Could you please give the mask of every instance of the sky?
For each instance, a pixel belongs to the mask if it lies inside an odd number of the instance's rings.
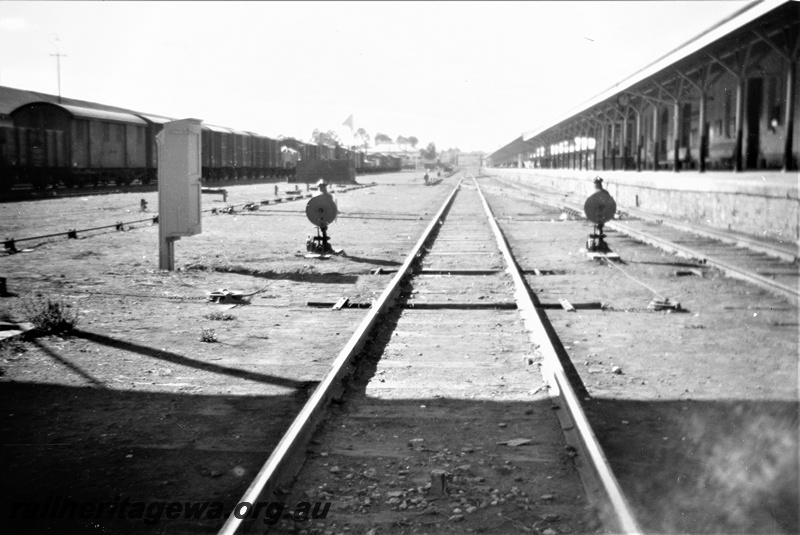
[[[537,129],[600,93],[745,6],[748,1],[518,1],[400,1],[96,2],[0,1],[0,85],[53,94],[59,93],[59,60],[61,95],[179,119],[193,117],[209,123],[276,137],[280,135],[308,141],[314,129],[336,131],[346,145],[351,141],[351,131],[343,124],[352,113],[356,129],[362,127],[371,135],[417,137],[422,148],[432,141],[438,149],[493,152],[526,131]]]

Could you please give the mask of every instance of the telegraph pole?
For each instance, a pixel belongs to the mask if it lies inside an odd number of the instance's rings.
[[[59,103],[61,103],[61,94],[60,71],[60,58],[62,57],[66,57],[68,56],[58,53],[49,55],[56,57],[57,61],[57,65],[58,87],[58,95]]]
[[[58,91],[58,99],[60,105],[61,101],[61,94],[60,71],[60,57],[68,57],[60,52],[59,48],[56,42],[60,39],[56,36],[54,41],[53,41],[55,45],[57,50],[57,54],[49,54],[53,57],[56,57],[57,61],[57,69]]]

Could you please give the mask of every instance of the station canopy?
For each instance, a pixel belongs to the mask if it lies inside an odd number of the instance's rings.
[[[520,136],[491,154],[488,159],[495,163],[505,163],[515,159],[521,153],[535,149],[533,141],[544,141],[566,123],[603,105],[616,105],[624,95],[635,95],[657,87],[655,83],[661,77],[675,75],[675,71],[691,72],[712,61],[708,54],[724,59],[736,53],[739,47],[753,41],[766,41],[769,46],[773,46],[767,37],[786,28],[788,17],[791,24],[797,24],[797,11],[793,8],[798,4],[793,0],[767,0],[751,2],[714,25],[701,34],[662,56],[625,79],[547,124],[532,130],[523,132]]]

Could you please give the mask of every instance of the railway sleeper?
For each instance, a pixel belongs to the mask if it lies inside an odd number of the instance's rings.
[[[357,357],[355,372],[346,380],[342,401],[329,409],[330,416],[315,433],[302,471],[284,497],[288,503],[335,500],[336,505],[322,523],[300,525],[289,515],[270,528],[270,532],[287,533],[302,529],[402,532],[452,529],[459,523],[479,531],[516,530],[543,532],[595,532],[600,526],[599,516],[590,504],[573,464],[579,450],[565,441],[564,426],[553,413],[554,406],[539,367],[544,361],[530,341],[515,300],[489,302],[452,302],[424,303],[415,300],[414,286],[421,284],[439,294],[463,287],[463,277],[413,277],[445,257],[436,254],[447,240],[436,243],[436,237],[447,237],[448,228],[446,215],[435,233],[407,267],[419,266],[402,283],[399,297]],[[499,285],[512,292],[505,272],[485,267],[495,263],[494,255],[461,255],[459,262],[494,275],[468,279],[486,285],[484,290],[471,288],[478,296],[491,292]],[[482,213],[475,187],[457,196],[451,211]],[[336,303],[311,302],[307,305],[347,309],[350,300],[341,297]],[[485,225],[482,239],[492,240],[492,231]],[[564,299],[558,306],[567,310],[576,308]],[[395,336],[402,331],[420,336]]]

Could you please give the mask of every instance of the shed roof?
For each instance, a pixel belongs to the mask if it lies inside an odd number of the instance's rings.
[[[516,155],[521,150],[530,149],[531,145],[520,145],[520,143],[533,139],[554,127],[635,86],[676,64],[689,58],[706,48],[747,25],[771,13],[786,4],[790,4],[793,0],[758,0],[747,4],[737,11],[714,25],[697,36],[662,56],[618,83],[566,113],[538,128],[524,132],[517,138],[492,153],[489,158],[496,161],[500,161]]]
[[[521,135],[515,139],[490,155],[489,158],[496,161],[504,161],[510,158],[515,158],[516,155],[526,150],[529,150],[533,147],[525,141]]]
[[[545,126],[522,134],[522,138],[526,141],[532,138],[553,126],[560,123],[629,88],[697,52],[736,30],[791,0],[775,0],[763,1],[759,0],[751,3],[714,25],[703,33],[664,55],[638,71],[598,95],[587,101]]]

